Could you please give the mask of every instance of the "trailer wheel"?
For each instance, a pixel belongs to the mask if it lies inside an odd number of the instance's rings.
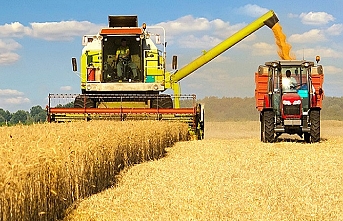
[[[320,110],[316,109],[312,109],[310,112],[310,120],[311,124],[310,128],[311,142],[319,142],[320,140]]]
[[[270,143],[274,142],[274,136],[275,138],[274,129],[274,114],[273,110],[267,110],[263,112],[263,130],[264,132],[263,139],[264,137],[263,142],[267,142]]]

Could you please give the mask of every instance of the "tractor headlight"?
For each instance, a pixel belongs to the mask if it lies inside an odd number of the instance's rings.
[[[283,100],[283,105],[291,105],[292,103],[291,102],[287,100]]]
[[[295,100],[293,103],[293,105],[300,105],[301,104],[301,100]]]

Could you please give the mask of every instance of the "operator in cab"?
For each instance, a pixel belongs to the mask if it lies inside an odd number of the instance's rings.
[[[135,64],[132,61],[131,63],[130,54],[130,50],[128,46],[125,38],[122,38],[121,41],[121,46],[119,46],[116,52],[115,60],[117,63],[117,73],[119,80],[123,80],[123,72],[124,66],[126,66],[125,69],[128,67],[130,67],[132,71],[133,75],[134,76],[132,76],[134,80],[138,80],[137,72],[137,68]],[[124,76],[124,80],[126,80],[127,76],[125,76]],[[124,73],[124,75],[125,75],[128,73]],[[127,71],[128,70],[124,71],[127,72]]]
[[[282,88],[283,92],[297,92],[296,88],[297,86],[297,80],[296,82],[295,78],[291,77],[291,71],[289,70],[286,71],[286,76],[282,77]]]

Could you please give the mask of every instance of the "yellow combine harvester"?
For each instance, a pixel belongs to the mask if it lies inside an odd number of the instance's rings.
[[[147,27],[145,23],[138,28],[137,16],[109,16],[109,26],[101,29],[97,35],[83,35],[83,47],[81,58],[81,94],[70,95],[66,94],[50,94],[47,110],[49,122],[59,122],[70,121],[79,119],[94,120],[108,119],[121,120],[135,119],[140,120],[148,119],[161,120],[173,120],[187,122],[189,126],[190,135],[197,139],[204,139],[204,106],[196,102],[195,95],[184,96],[180,94],[179,82],[184,78],[266,24],[270,29],[279,21],[272,10],[270,11],[179,70],[177,70],[177,57],[173,56],[172,65],[173,71],[166,71],[166,35],[163,27]],[[77,71],[76,59],[72,57],[73,70]],[[168,89],[173,90],[173,95],[161,94]],[[72,101],[73,106],[61,105]]]

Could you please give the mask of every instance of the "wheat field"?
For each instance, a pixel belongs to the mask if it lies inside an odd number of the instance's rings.
[[[105,121],[96,121],[92,122],[78,122],[59,124],[39,124],[28,126],[21,125],[10,127],[0,127],[1,140],[0,147],[0,221],[12,221],[59,220],[63,218],[65,210],[74,202],[101,191],[115,184],[119,171],[123,168],[149,160],[153,160],[163,157],[165,153],[165,148],[172,145],[178,141],[187,139],[188,128],[187,124],[156,121],[127,121],[123,122]]]
[[[134,166],[121,175],[120,179],[116,186],[78,202],[69,209],[66,221],[79,220],[174,220],[343,220],[343,122],[337,121],[323,121],[321,125],[322,131],[322,139],[320,143],[310,144],[305,143],[295,137],[285,137],[274,143],[260,143],[259,138],[259,122],[218,122],[206,123],[206,139],[201,141],[194,141],[178,142],[171,148],[167,148],[167,157]]]

